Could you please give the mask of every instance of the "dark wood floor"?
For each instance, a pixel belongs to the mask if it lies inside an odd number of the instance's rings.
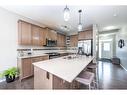
[[[105,62],[101,61],[100,60],[98,66],[99,64],[99,70],[98,68],[99,72],[99,88],[102,89],[127,89],[127,71],[126,71],[119,65],[115,65],[111,63],[110,62],[110,61]]]
[[[111,63],[109,62],[111,61],[99,61],[98,64],[99,70],[98,68],[99,78],[99,88],[97,89],[127,89],[127,71],[126,71],[119,65],[115,65]],[[21,82],[18,80],[14,81],[16,82],[8,83],[4,82],[0,83],[0,89],[33,89],[33,77],[26,79]]]

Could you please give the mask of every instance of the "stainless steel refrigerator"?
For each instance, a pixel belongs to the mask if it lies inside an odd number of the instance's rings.
[[[89,56],[92,55],[92,40],[80,40],[82,41],[78,41],[78,54],[85,55]]]

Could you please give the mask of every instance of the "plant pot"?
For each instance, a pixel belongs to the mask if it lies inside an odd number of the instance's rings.
[[[6,81],[8,83],[13,82],[15,79],[15,75],[13,78],[8,76],[9,75],[5,75]]]

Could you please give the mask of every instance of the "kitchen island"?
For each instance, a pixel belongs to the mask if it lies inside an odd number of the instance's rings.
[[[72,89],[76,87],[77,85],[78,87],[78,83],[73,80],[85,69],[85,67],[95,58],[92,56],[87,57],[85,56],[81,56],[75,57],[75,55],[71,55],[71,58],[69,55],[69,57],[67,56],[53,59],[49,60],[42,61],[33,63],[34,67],[34,89]]]

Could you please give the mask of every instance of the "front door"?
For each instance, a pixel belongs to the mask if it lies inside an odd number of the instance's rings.
[[[101,58],[105,58],[110,59],[112,56],[112,44],[111,43],[113,42],[109,41],[104,41],[106,42],[102,42],[102,49],[101,47],[102,51],[101,49],[102,54],[100,55],[102,55]]]

